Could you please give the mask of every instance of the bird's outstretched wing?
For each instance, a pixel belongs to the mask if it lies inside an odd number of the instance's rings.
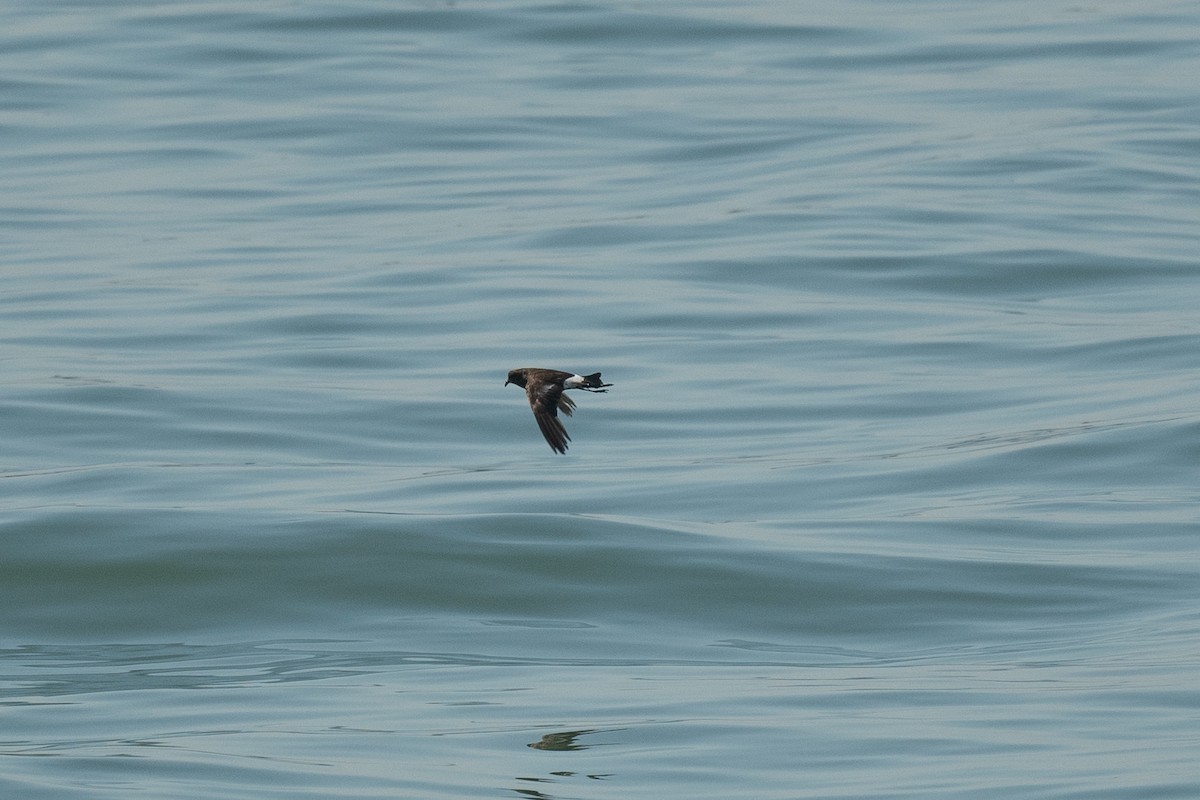
[[[560,410],[568,416],[572,415],[575,403],[563,393],[563,387],[559,384],[542,384],[530,383],[527,387],[527,396],[537,423],[544,437],[552,449],[561,454],[565,454],[570,437],[558,417],[556,413]]]

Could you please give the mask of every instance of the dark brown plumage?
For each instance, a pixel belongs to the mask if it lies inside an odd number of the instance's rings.
[[[511,383],[523,387],[540,430],[552,449],[565,455],[570,438],[558,417],[558,410],[571,417],[576,404],[564,393],[566,389],[580,389],[596,393],[604,393],[611,384],[602,383],[599,372],[583,376],[564,371],[536,368],[512,369],[508,374],[505,386]]]

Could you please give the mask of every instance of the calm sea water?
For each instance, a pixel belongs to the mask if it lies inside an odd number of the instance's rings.
[[[0,366],[0,605],[0,795],[10,798],[1054,798],[1200,797],[1200,87],[1200,7],[1185,2],[666,2],[18,3],[0,9]],[[506,370],[528,365],[603,373],[611,393],[579,396],[568,456],[551,453]]]

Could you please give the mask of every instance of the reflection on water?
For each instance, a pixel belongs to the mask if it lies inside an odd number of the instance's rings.
[[[566,731],[547,734],[537,741],[529,744],[528,746],[535,749],[564,751],[585,749],[591,745],[578,744],[577,739],[582,736],[597,733],[593,728],[574,731]]]

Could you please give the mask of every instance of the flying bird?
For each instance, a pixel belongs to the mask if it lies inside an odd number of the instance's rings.
[[[557,415],[560,410],[568,416],[572,415],[575,404],[564,392],[568,389],[579,389],[595,393],[604,393],[611,384],[601,382],[601,372],[583,376],[563,371],[528,367],[509,371],[505,385],[514,384],[524,388],[535,418],[544,437],[552,449],[565,455],[570,438]]]

